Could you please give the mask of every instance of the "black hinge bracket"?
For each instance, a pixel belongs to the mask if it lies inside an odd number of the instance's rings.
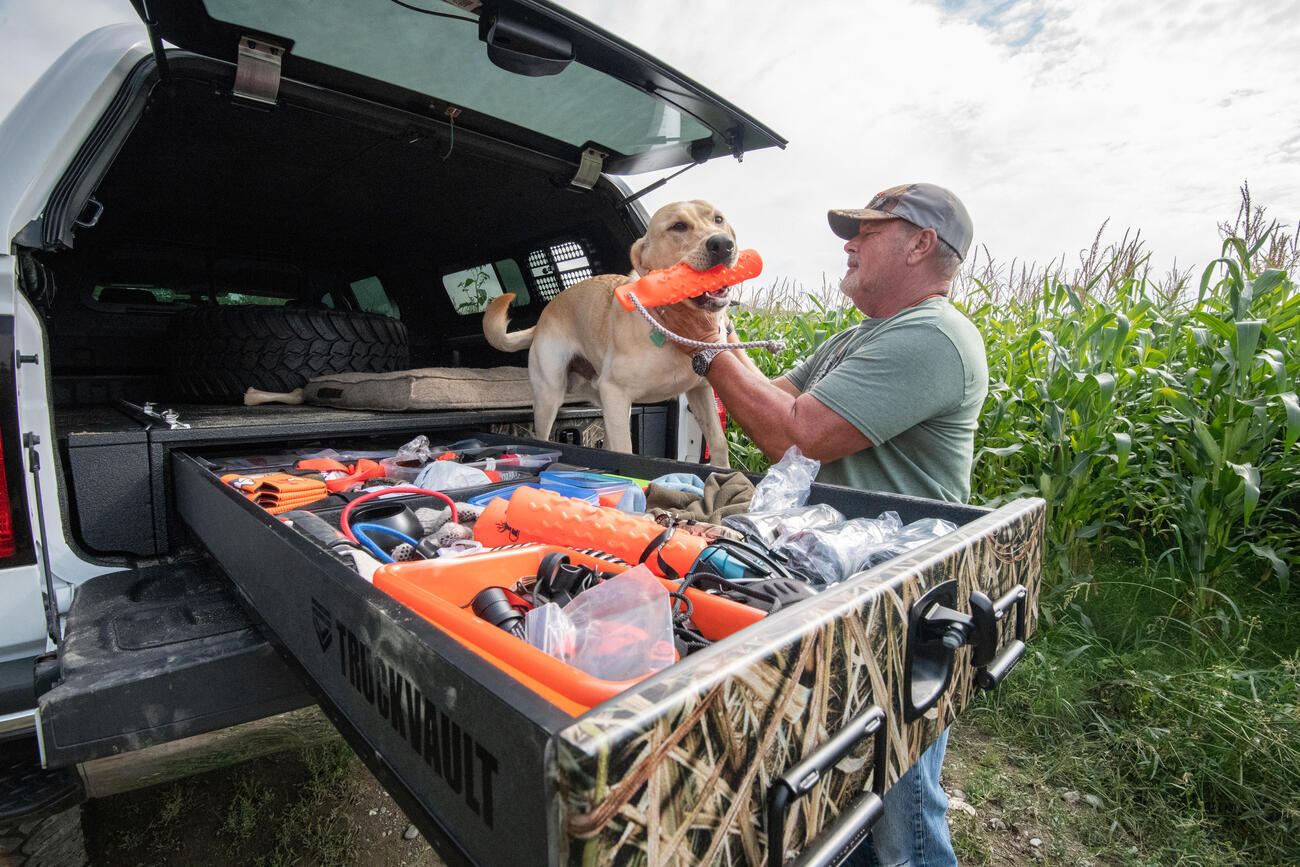
[[[739,162],[743,162],[744,150],[744,131],[742,126],[738,125],[727,130],[725,134],[726,140],[732,155]]]

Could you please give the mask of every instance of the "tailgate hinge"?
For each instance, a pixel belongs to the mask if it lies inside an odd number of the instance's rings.
[[[242,36],[239,40],[235,82],[232,93],[235,97],[259,103],[272,105],[276,104],[281,75],[281,61],[285,51],[285,47],[254,37]]]
[[[604,159],[609,155],[592,147],[586,147],[581,154],[580,164],[577,172],[570,182],[571,185],[590,190],[594,187],[602,171]]]

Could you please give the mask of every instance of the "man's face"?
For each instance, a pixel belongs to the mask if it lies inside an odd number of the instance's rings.
[[[840,284],[841,291],[861,310],[870,315],[893,285],[896,273],[902,266],[906,257],[906,241],[915,227],[901,219],[861,220],[859,234],[845,243],[844,249],[848,255],[848,269]]]

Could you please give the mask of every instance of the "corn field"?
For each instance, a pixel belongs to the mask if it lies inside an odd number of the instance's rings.
[[[1291,585],[1300,560],[1300,301],[1293,277],[1300,267],[1300,236],[1268,223],[1245,189],[1236,222],[1220,224],[1223,248],[1198,275],[1187,269],[1154,278],[1139,234],[1103,248],[1100,233],[1071,271],[1058,262],[1041,269],[973,257],[954,289],[954,301],[977,326],[986,340],[991,384],[975,443],[972,500],[993,506],[1021,496],[1041,496],[1048,502],[1041,631],[1014,678],[984,701],[986,725],[1030,756],[1051,784],[1097,793],[1111,806],[1111,833],[1096,845],[1103,861],[1142,864],[1298,863],[1300,855],[1300,604]],[[753,356],[765,374],[777,376],[832,335],[862,319],[831,287],[804,296],[782,285],[732,314],[741,340],[784,338],[784,353]],[[733,423],[726,430],[734,464],[760,472],[768,462]]]
[[[1185,278],[1175,289],[1155,284],[1141,271],[1140,243],[1125,242],[1087,282],[1075,283],[1058,272],[1016,287],[970,274],[957,302],[985,336],[991,383],[977,436],[972,488],[975,500],[992,506],[1020,496],[1041,496],[1048,502],[1049,574],[1059,581],[1086,570],[1093,553],[1104,543],[1124,544],[1143,560],[1157,564],[1182,586],[1182,604],[1190,615],[1201,618],[1233,607],[1218,588],[1227,573],[1247,574],[1285,593],[1300,559],[1300,453],[1296,445],[1300,432],[1300,298],[1287,271],[1261,265],[1261,249],[1277,237],[1274,231],[1252,242],[1230,237],[1222,256],[1205,268],[1195,294],[1188,298]],[[813,298],[799,310],[779,304],[744,309],[733,316],[742,340],[784,337],[787,347],[782,354],[755,356],[763,372],[776,376],[837,331],[862,320],[845,302]],[[728,433],[737,464],[760,470],[763,458],[733,426]]]

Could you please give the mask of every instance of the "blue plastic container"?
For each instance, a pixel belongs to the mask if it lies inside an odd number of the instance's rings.
[[[618,507],[628,511],[644,511],[644,497],[639,486],[628,479],[605,474],[583,471],[543,471],[539,474],[542,488],[564,492],[561,488],[573,488],[594,493],[596,497],[595,502],[605,505]]]
[[[467,503],[480,506],[485,505],[493,499],[500,497],[508,499],[516,489],[523,487],[538,488],[545,488],[567,496],[582,500],[594,504],[599,504],[599,495],[597,491],[570,485],[544,485],[537,483],[529,482],[501,487],[475,495],[466,499]]]

